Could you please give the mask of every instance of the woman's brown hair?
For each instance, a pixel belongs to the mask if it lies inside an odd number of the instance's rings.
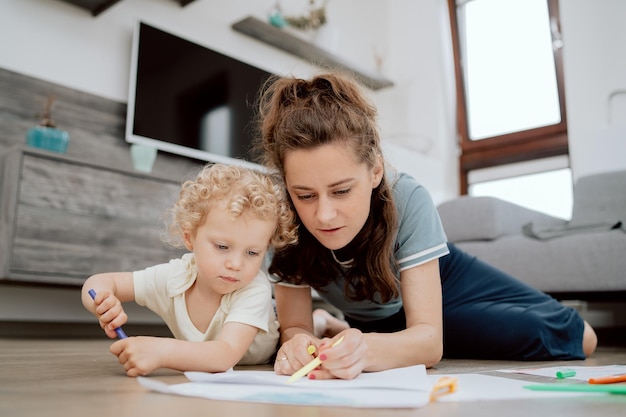
[[[355,81],[348,76],[340,74],[322,74],[307,80],[291,77],[275,77],[267,81],[259,96],[258,123],[260,134],[257,145],[263,158],[261,162],[271,170],[278,172],[284,181],[284,157],[290,150],[309,149],[328,144],[340,144],[349,146],[360,161],[372,169],[382,155],[378,130],[376,109]],[[386,301],[398,295],[397,274],[397,264],[393,256],[397,218],[391,187],[385,174],[380,184],[372,193],[370,215],[360,232],[348,246],[354,261],[351,267],[344,269],[333,259],[331,251],[322,245],[303,227],[298,227],[299,243],[276,252],[272,261],[269,271],[283,281],[296,284],[307,284],[317,289],[322,288],[342,273],[346,279],[344,290],[347,297],[354,300],[371,300]],[[374,296],[379,293],[380,300]]]

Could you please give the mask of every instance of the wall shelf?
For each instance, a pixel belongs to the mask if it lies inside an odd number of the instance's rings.
[[[393,82],[372,71],[357,68],[342,58],[283,30],[267,23],[254,17],[250,16],[233,24],[232,29],[278,48],[282,50],[304,59],[318,66],[330,69],[336,69],[348,72],[354,75],[357,80],[365,86],[374,90],[392,86]]]
[[[122,0],[60,0],[69,3],[87,10],[95,17],[117,3]],[[173,0],[176,1],[183,7],[195,0]]]

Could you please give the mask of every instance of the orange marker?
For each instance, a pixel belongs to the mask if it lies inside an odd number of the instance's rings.
[[[626,382],[626,374],[621,374],[623,375],[614,375],[592,378],[591,377],[588,381],[589,384],[609,384],[622,382]]]

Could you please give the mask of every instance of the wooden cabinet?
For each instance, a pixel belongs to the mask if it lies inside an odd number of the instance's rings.
[[[113,169],[26,147],[19,147],[2,154],[0,185],[0,279],[6,280],[71,285],[81,285],[84,280],[96,272],[131,271],[167,261],[182,254],[184,250],[173,248],[162,241],[165,231],[165,212],[177,199],[180,183],[136,172]]]

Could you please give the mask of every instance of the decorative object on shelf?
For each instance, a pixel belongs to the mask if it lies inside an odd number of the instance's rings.
[[[280,0],[277,0],[274,10],[278,11],[285,24],[284,26],[279,26],[274,23],[274,26],[287,30],[297,37],[301,37],[306,41],[312,42],[321,48],[337,53],[338,41],[338,28],[329,26],[327,16],[326,7],[329,0],[323,0],[321,5],[316,4],[318,0],[309,0],[308,10],[305,14],[293,16],[283,14],[280,2]],[[273,19],[276,20],[276,14]]]
[[[69,135],[67,131],[57,129],[55,123],[51,117],[51,111],[54,100],[54,96],[48,96],[47,103],[39,125],[28,130],[26,137],[27,146],[38,148],[60,153],[65,153],[67,149],[69,141]]]
[[[280,0],[278,0],[275,4],[271,10],[269,14],[268,19],[269,24],[278,28],[283,28],[289,25],[285,19],[284,19],[280,2]]]
[[[316,6],[316,0],[309,0],[309,13],[301,16],[283,16],[288,25],[295,28],[303,30],[314,30],[319,28],[327,23],[326,12],[326,6],[329,0],[324,0],[320,6]],[[281,7],[279,3],[277,7]]]
[[[157,148],[150,146],[136,143],[132,143],[130,147],[131,156],[133,164],[134,169],[141,172],[150,173],[152,170],[157,154]]]

